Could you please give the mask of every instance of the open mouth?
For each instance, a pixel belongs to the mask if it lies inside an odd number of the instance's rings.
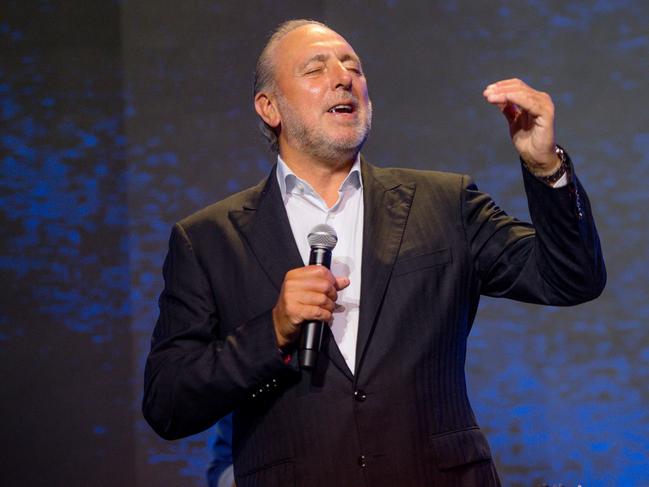
[[[333,106],[327,111],[330,113],[345,113],[349,114],[354,112],[355,108],[353,104],[337,104]]]

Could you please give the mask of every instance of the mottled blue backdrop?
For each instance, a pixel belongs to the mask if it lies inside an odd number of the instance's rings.
[[[209,433],[170,443],[156,437],[139,414],[144,359],[157,313],[156,300],[162,286],[160,270],[172,222],[264,177],[274,161],[257,132],[251,97],[251,73],[266,34],[282,19],[308,16],[328,23],[351,42],[363,59],[375,110],[373,132],[363,153],[375,164],[468,172],[514,216],[528,217],[518,165],[500,114],[482,100],[482,89],[493,80],[516,76],[553,95],[557,108],[558,141],[567,148],[591,197],[609,270],[609,285],[600,300],[570,309],[544,308],[500,300],[484,299],[471,338],[467,370],[472,404],[490,441],[505,485],[649,486],[649,283],[645,274],[649,268],[649,109],[649,3],[637,1],[584,1],[496,0],[490,2],[434,1],[339,1],[161,2],[152,0],[104,1],[5,0],[0,18],[1,63],[0,68],[0,219],[0,273],[4,287],[0,317],[0,368],[2,372],[0,485],[130,486],[203,486]]]

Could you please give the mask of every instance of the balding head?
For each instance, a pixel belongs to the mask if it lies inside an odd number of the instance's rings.
[[[256,65],[253,88],[253,98],[260,92],[264,91],[271,92],[275,92],[275,72],[274,51],[280,40],[290,32],[298,28],[311,24],[320,26],[324,28],[329,28],[324,24],[315,20],[305,19],[296,19],[282,22],[270,35],[257,61]],[[275,129],[266,124],[263,120],[260,120],[260,130],[269,143],[271,150],[278,153],[278,138]]]
[[[283,24],[271,38],[260,58],[261,73],[258,77],[255,89],[255,109],[263,121],[262,130],[273,147],[286,162],[286,157],[301,158],[306,157],[327,165],[354,159],[367,137],[371,124],[372,109],[360,60],[351,45],[339,34],[321,23],[312,21],[295,21]]]

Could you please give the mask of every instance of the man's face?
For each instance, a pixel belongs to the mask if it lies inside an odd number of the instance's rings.
[[[317,25],[310,24],[291,31],[279,41],[274,52],[275,78],[277,107],[280,114],[280,152],[288,148],[328,160],[339,160],[355,156],[363,144],[370,130],[372,111],[365,78],[362,71],[360,60],[350,45],[337,33]]]

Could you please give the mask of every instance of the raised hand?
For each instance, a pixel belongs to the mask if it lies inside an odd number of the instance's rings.
[[[531,172],[537,176],[546,176],[552,174],[558,169],[561,162],[555,151],[554,116],[554,105],[551,98],[548,94],[534,89],[519,79],[507,79],[491,84],[484,90],[483,95],[489,103],[497,106],[505,116],[509,125],[510,134],[515,147]]]

